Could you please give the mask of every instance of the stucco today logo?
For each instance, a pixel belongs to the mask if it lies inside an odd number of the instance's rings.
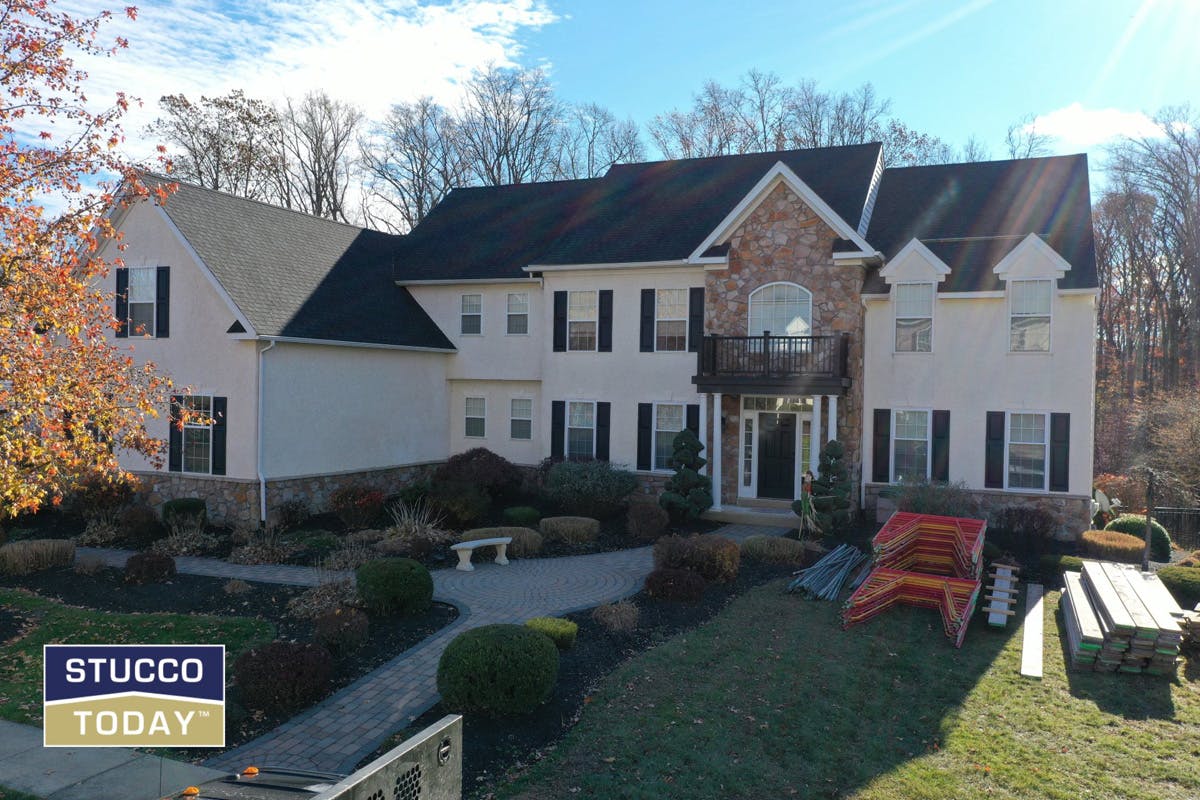
[[[44,745],[48,747],[136,747],[157,746],[182,747],[223,747],[225,738],[224,709],[224,645],[45,645],[44,650]]]

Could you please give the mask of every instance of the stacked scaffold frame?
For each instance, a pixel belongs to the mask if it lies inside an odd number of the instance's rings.
[[[843,628],[866,621],[897,603],[940,610],[945,634],[960,648],[981,589],[982,553],[986,524],[983,520],[896,512],[873,539],[874,569],[847,601],[842,612]]]

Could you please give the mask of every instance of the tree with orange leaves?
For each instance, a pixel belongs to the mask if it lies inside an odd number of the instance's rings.
[[[116,348],[105,336],[113,328],[112,301],[99,287],[110,266],[95,255],[102,240],[118,237],[106,214],[117,202],[135,202],[151,195],[135,167],[119,154],[123,136],[118,122],[132,100],[118,93],[111,107],[96,112],[82,90],[88,75],[74,63],[80,55],[110,56],[126,46],[124,39],[102,44],[99,35],[111,12],[81,19],[55,9],[52,0],[0,0],[0,279],[0,519],[57,502],[82,481],[99,475],[111,481],[123,478],[114,453],[127,448],[155,458],[162,444],[145,433],[145,421],[164,406],[170,382],[156,375],[152,364],[136,364],[127,351]],[[124,12],[135,19],[136,8]]]

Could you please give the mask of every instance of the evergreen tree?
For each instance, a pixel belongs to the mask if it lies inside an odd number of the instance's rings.
[[[691,430],[685,429],[673,439],[673,453],[669,463],[675,470],[675,475],[667,482],[664,493],[660,498],[660,505],[669,512],[672,518],[677,521],[698,516],[713,505],[711,478],[699,474],[699,470],[708,462],[699,455],[705,447]]]
[[[821,530],[827,534],[833,534],[837,529],[849,526],[852,486],[846,461],[844,445],[835,440],[831,440],[822,448],[819,458],[819,475],[813,481],[812,495],[813,505]]]

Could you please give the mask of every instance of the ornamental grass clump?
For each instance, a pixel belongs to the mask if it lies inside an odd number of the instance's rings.
[[[779,536],[755,535],[744,540],[741,545],[741,556],[743,560],[757,563],[783,565],[800,566],[804,564],[807,551],[803,542]]]
[[[585,544],[593,541],[598,537],[600,530],[600,524],[598,520],[586,517],[562,516],[543,518],[539,524],[539,528],[542,535],[547,541],[561,541],[571,544]]]
[[[592,619],[611,634],[628,634],[635,630],[638,626],[640,615],[638,607],[632,602],[628,600],[623,600],[616,603],[599,606],[592,611]]]
[[[559,655],[554,643],[544,634],[524,626],[507,624],[493,624],[469,630],[457,636],[442,653],[437,672],[437,687],[445,707],[454,712],[475,712],[491,716],[529,713],[544,703],[553,693],[559,670]]]
[[[1102,530],[1087,530],[1081,536],[1081,546],[1086,557],[1132,564],[1140,564],[1144,548],[1144,541],[1138,537],[1114,531]]]
[[[418,562],[404,558],[384,558],[364,564],[356,570],[356,586],[362,602],[369,611],[383,615],[395,614],[405,616],[419,614],[429,609],[432,603],[433,583],[429,571]]]
[[[575,642],[578,631],[578,624],[565,618],[549,617],[537,617],[526,621],[525,626],[547,636],[561,652],[571,649]]]
[[[0,574],[19,576],[57,567],[70,565],[75,556],[75,545],[71,540],[42,539],[12,542],[0,546]]]

